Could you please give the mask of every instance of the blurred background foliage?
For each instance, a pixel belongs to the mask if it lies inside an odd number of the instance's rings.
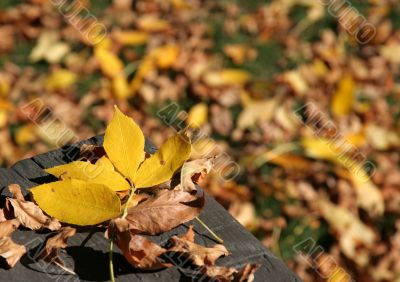
[[[16,1],[2,0],[0,4],[0,165],[5,168],[17,161],[103,132],[116,104],[139,123],[148,137],[156,144],[160,144],[183,124],[189,124],[210,138],[199,138],[193,145],[196,157],[208,157],[226,152],[241,167],[240,175],[230,181],[222,181],[220,171],[214,170],[201,185],[305,281],[350,281],[346,273],[357,281],[400,281],[400,175],[399,171],[400,95],[400,7],[396,0],[321,1],[309,0],[253,1],[169,0],[50,1],[44,0]],[[342,23],[354,16],[361,25],[363,19],[374,27],[376,34],[365,44],[360,43],[356,34]],[[171,115],[172,127],[164,123],[157,113],[172,103],[179,105],[178,119]],[[89,26],[101,23],[106,29],[105,37],[88,35]],[[314,253],[300,246],[310,237],[320,249]],[[344,8],[331,13],[329,3],[342,3]],[[323,119],[313,125],[313,117],[316,112],[323,114]],[[373,174],[363,165],[372,162],[376,168]],[[352,160],[353,156],[363,156],[362,160]],[[327,131],[324,125],[329,122],[332,126]],[[49,114],[43,117],[43,106]]]

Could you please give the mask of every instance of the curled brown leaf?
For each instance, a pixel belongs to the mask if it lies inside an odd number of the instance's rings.
[[[26,252],[26,250],[25,246],[17,244],[9,237],[2,237],[4,238],[0,238],[0,256],[4,258],[10,268],[13,268],[20,259]]]
[[[155,270],[171,266],[171,264],[165,263],[160,260],[159,256],[165,253],[165,249],[143,236],[137,235],[131,230],[128,230],[127,220],[119,219],[111,221],[105,237],[109,236],[113,238],[117,245],[122,251],[124,256],[130,264],[136,268],[148,270]]]
[[[254,281],[254,272],[261,266],[258,264],[247,264],[239,271],[234,268],[230,267],[214,266],[208,266],[202,267],[202,272],[215,281],[222,282],[228,282],[232,281],[237,282],[250,282]]]
[[[126,219],[129,223],[129,228],[138,233],[142,233],[154,235],[170,230],[179,225],[195,218],[201,211],[204,206],[204,195],[198,197],[187,192],[175,190],[159,190],[156,195],[141,203],[133,207],[129,208]]]
[[[45,215],[41,209],[35,204],[33,202],[25,201],[19,185],[9,185],[10,192],[13,194],[14,198],[15,199],[7,198],[6,207],[13,210],[14,215],[20,222],[23,226],[33,230],[38,230],[44,228],[51,230],[58,230],[62,227],[58,220],[49,217]]]
[[[230,254],[224,245],[220,244],[217,244],[212,247],[205,247],[194,243],[194,234],[193,227],[191,227],[186,234],[180,237],[174,236],[170,239],[173,245],[168,251],[173,252],[177,252],[186,254],[190,258],[193,263],[198,266],[202,266],[206,265],[210,266],[214,265],[216,260],[222,256],[226,256]]]
[[[184,163],[181,170],[181,187],[183,191],[189,192],[196,191],[196,185],[200,179],[210,172],[213,166],[213,162],[214,158],[208,158],[206,159],[199,159]]]
[[[67,242],[69,238],[75,235],[77,229],[70,227],[62,227],[56,235],[48,239],[44,248],[40,254],[39,257],[45,261],[53,263],[61,267],[71,273],[73,273],[72,271],[66,268],[64,263],[62,259],[58,255],[58,250],[67,247]]]
[[[4,212],[4,209],[0,209],[0,223],[6,221],[7,220]]]
[[[14,219],[10,220],[7,220],[3,222],[0,222],[0,238],[4,237],[9,236],[20,226],[20,223],[18,219]]]

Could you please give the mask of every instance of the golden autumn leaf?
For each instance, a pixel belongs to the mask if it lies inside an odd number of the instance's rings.
[[[207,123],[208,117],[208,108],[206,104],[204,103],[198,103],[191,108],[188,114],[188,117],[186,121],[188,125],[194,128],[198,128],[202,126],[203,124]]]
[[[331,104],[331,109],[332,113],[336,116],[343,116],[349,114],[352,108],[354,99],[354,95],[356,88],[356,84],[351,76],[344,76],[340,81],[337,89],[333,96]]]
[[[107,127],[104,138],[104,143],[103,145],[107,153],[107,155],[118,171],[121,173],[131,181],[136,179],[137,170],[144,157],[144,146],[145,140],[142,132],[138,125],[129,117],[125,115],[116,107],[115,108],[114,115],[110,123]]]
[[[136,178],[134,182],[136,188],[151,187],[162,183],[170,179],[173,175],[183,164],[190,156],[191,146],[189,137],[185,133],[181,133],[175,135],[167,140],[156,153],[142,163],[137,172]]]
[[[164,31],[169,28],[170,28],[170,24],[166,20],[160,19],[156,17],[149,15],[145,15],[147,16],[143,16],[138,20],[138,24],[139,28],[145,31],[150,32],[159,32]]]
[[[68,70],[64,69],[59,69],[55,71],[47,78],[45,85],[48,90],[55,90],[62,89],[68,87],[74,83],[76,82],[77,76],[76,74]]]
[[[122,61],[112,52],[105,48],[101,47],[96,47],[94,51],[95,58],[96,58],[98,62],[103,73],[108,76],[112,78],[122,74],[124,66]]]
[[[219,87],[231,85],[243,85],[249,81],[251,77],[250,75],[251,74],[246,71],[238,69],[224,69],[220,71],[212,71],[205,74],[203,78],[204,82],[209,86],[214,87]]]
[[[131,90],[129,84],[125,75],[121,74],[112,78],[112,82],[111,80],[112,86],[112,90],[115,96],[120,99],[124,99],[128,98],[131,94]]]
[[[114,35],[117,41],[124,45],[131,46],[143,45],[147,42],[149,38],[149,34],[147,32],[134,30],[132,31],[115,31]]]
[[[42,59],[46,60],[50,63],[57,63],[70,51],[70,47],[67,43],[59,41],[59,36],[56,32],[50,31],[52,32],[45,32],[41,33],[40,37],[39,37],[37,45],[33,48],[29,58],[31,62],[36,62]]]
[[[106,170],[110,170],[115,171],[115,169],[112,163],[108,157],[105,156],[101,157],[101,158],[97,160],[95,164],[98,166],[102,167]]]
[[[82,180],[89,182],[107,185],[111,190],[116,191],[122,191],[130,189],[130,185],[121,174],[109,168],[109,165],[105,166],[100,166],[96,164],[92,164],[89,162],[79,161],[76,161],[66,164],[47,169],[45,169],[46,172],[53,175],[58,178],[62,177],[63,179],[70,178]]]
[[[87,182],[75,179],[68,179],[66,180],[45,184],[35,187],[30,190],[34,199],[45,212],[63,222],[78,225],[95,225],[120,215],[120,201],[117,195],[111,189],[104,185],[100,184]]]

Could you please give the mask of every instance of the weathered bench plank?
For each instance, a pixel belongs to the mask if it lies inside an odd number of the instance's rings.
[[[67,274],[58,268],[32,260],[35,256],[35,252],[45,240],[46,234],[35,234],[31,231],[18,231],[13,234],[13,238],[19,243],[27,245],[28,253],[14,269],[8,270],[0,269],[0,281],[109,281],[108,258],[108,243],[103,237],[103,232],[98,232],[89,236],[89,232],[82,232],[71,238],[64,258],[69,266],[77,273],[78,277]],[[232,254],[219,260],[217,265],[240,267],[248,263],[261,263],[262,265],[255,275],[255,281],[300,281],[284,264],[267,250],[255,237],[246,230],[221,206],[211,197],[207,196],[205,209],[200,216],[224,241],[227,248]],[[27,194],[29,188],[44,182],[51,181],[52,177],[43,171],[43,169],[75,160],[81,144],[93,144],[100,145],[103,140],[102,136],[97,136],[88,140],[19,162],[9,169],[0,169],[0,203],[3,204],[8,192],[5,187],[12,183],[19,183]],[[183,273],[178,266],[155,272],[145,272],[133,269],[125,260],[117,249],[114,258],[115,273],[118,281],[193,281],[189,274]],[[208,233],[196,220],[158,236],[150,236],[153,241],[165,244],[171,236],[184,233],[190,224],[194,224],[197,235],[196,242],[208,246],[215,244]],[[146,151],[153,153],[155,149],[150,142],[146,142]]]

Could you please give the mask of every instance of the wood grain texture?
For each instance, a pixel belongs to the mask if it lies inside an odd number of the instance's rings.
[[[108,262],[108,243],[103,237],[103,232],[97,232],[93,234],[86,232],[79,233],[70,239],[69,246],[63,256],[66,262],[79,276],[68,275],[57,267],[35,261],[35,256],[48,235],[44,234],[36,234],[31,231],[17,231],[12,235],[15,241],[26,246],[29,251],[21,260],[14,269],[6,270],[0,267],[0,281],[109,281]],[[212,197],[207,196],[205,209],[199,217],[224,240],[226,246],[232,255],[218,260],[218,265],[240,267],[250,262],[261,263],[261,268],[256,272],[255,281],[264,282],[273,282],[300,281],[285,265],[261,244],[259,240],[246,230],[221,206]],[[28,194],[29,188],[39,184],[55,180],[42,169],[76,160],[81,144],[90,144],[101,145],[103,136],[97,136],[88,140],[18,162],[9,169],[0,169],[0,205],[4,203],[5,197],[10,195],[5,187],[12,183],[18,183],[23,189],[24,193]],[[144,272],[134,269],[127,263],[119,250],[115,250],[114,259],[115,273],[118,281],[206,281],[180,267],[179,258],[173,258],[177,265],[171,268],[156,272]],[[190,224],[194,224],[197,233],[196,242],[208,246],[215,244],[208,233],[196,220],[158,236],[149,236],[153,241],[166,245],[170,236],[184,233]],[[154,153],[155,147],[146,139],[146,152]]]

